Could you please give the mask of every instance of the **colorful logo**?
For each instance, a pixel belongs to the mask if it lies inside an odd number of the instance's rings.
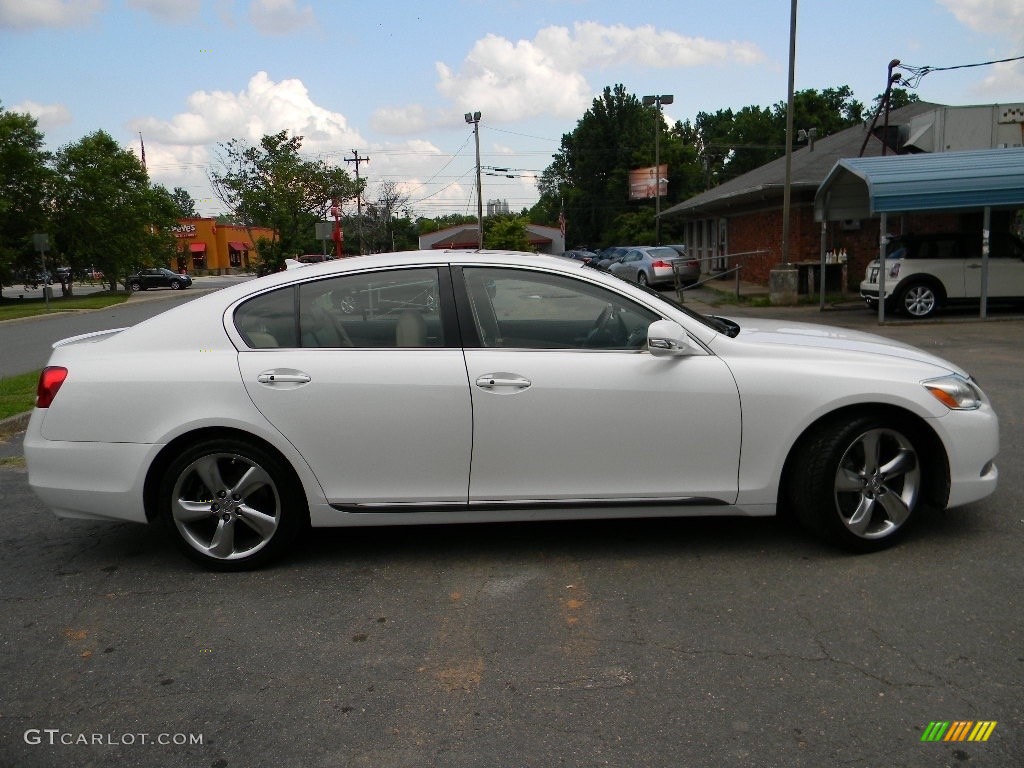
[[[925,729],[921,737],[921,742],[961,742],[965,741],[982,742],[987,741],[997,725],[997,721],[932,721]]]

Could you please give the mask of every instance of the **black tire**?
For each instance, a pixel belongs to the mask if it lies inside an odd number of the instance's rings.
[[[920,515],[924,504],[925,470],[922,466],[922,448],[912,430],[872,417],[847,417],[826,421],[807,436],[795,453],[787,479],[787,495],[796,517],[805,528],[830,543],[849,551],[866,552],[881,550],[897,542]]]
[[[309,513],[301,487],[291,468],[275,455],[255,444],[235,439],[217,438],[189,446],[167,466],[158,485],[157,515],[176,544],[187,556],[211,570],[233,571],[259,567],[278,557],[309,524]]]
[[[129,283],[129,290],[133,292],[137,292],[144,289],[141,282],[137,280],[134,280]]]
[[[648,287],[649,282],[645,273],[643,272],[638,272],[636,280],[637,284],[643,287]]]
[[[176,280],[172,280],[170,283],[170,288],[173,290],[179,290],[182,286],[180,281]]]
[[[939,310],[944,302],[945,296],[941,289],[932,282],[919,280],[910,283],[900,290],[898,301],[898,306],[903,313],[916,319],[924,319],[934,316]]]

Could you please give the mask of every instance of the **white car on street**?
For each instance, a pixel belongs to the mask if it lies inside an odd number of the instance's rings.
[[[703,317],[642,288],[567,259],[509,252],[424,251],[337,260],[270,275],[210,293],[135,326],[58,341],[41,381],[24,443],[30,486],[58,515],[161,524],[185,553],[212,569],[255,567],[277,556],[307,527],[689,515],[770,515],[787,508],[820,537],[851,550],[868,551],[892,544],[926,510],[962,505],[991,495],[997,484],[998,421],[992,406],[966,371],[931,354],[875,335],[807,324]],[[635,459],[625,471],[607,466],[608,444],[627,446]]]

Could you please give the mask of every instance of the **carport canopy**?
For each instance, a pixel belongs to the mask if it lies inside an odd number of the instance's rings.
[[[934,212],[1024,207],[1024,147],[986,150],[840,159],[819,187],[815,197],[815,221],[825,221],[871,218],[881,213]]]
[[[1024,207],[1024,146],[984,150],[840,159],[819,187],[815,197],[815,220],[819,222],[880,217],[880,232],[887,232],[887,215],[891,213],[968,211],[984,211],[980,317],[987,317],[989,221],[992,209],[1015,209]],[[885,297],[885,268],[879,271],[879,295]],[[885,300],[878,302],[879,322],[885,319]],[[885,241],[880,242],[879,261],[885,261]],[[824,266],[824,229],[821,260]]]

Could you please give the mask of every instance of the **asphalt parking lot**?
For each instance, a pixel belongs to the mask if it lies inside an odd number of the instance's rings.
[[[769,315],[863,327],[929,349],[966,367],[982,382],[1002,420],[1001,485],[993,498],[927,519],[900,547],[871,556],[840,555],[776,520],[713,519],[320,531],[306,540],[293,557],[266,571],[217,575],[194,569],[155,532],[139,526],[56,520],[29,492],[15,434],[0,453],[0,508],[5,522],[0,550],[3,596],[0,719],[0,766],[538,766],[1010,766],[1024,760],[1024,539],[1021,350],[1024,321],[1010,314],[985,323],[954,315],[939,323],[876,325],[867,311],[718,309],[736,318]],[[987,741],[921,741],[931,722],[996,722]]]

